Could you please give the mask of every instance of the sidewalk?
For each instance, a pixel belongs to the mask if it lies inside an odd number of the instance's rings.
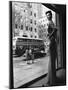
[[[13,70],[14,72],[14,88],[16,88],[29,82],[41,76],[42,75],[46,74],[48,71],[49,55],[48,57],[46,57],[38,59],[35,60],[34,64],[27,65],[26,62],[22,61],[18,62],[20,63],[15,63],[14,66]]]

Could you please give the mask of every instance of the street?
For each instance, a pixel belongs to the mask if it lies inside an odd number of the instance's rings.
[[[47,56],[35,59],[33,64],[27,64],[27,62],[25,61],[23,56],[19,57],[15,58],[14,56],[13,61],[13,65],[14,79],[14,88],[20,87],[21,86],[39,77],[47,73],[48,71],[48,70],[49,56]]]

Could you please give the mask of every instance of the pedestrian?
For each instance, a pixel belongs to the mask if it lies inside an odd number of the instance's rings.
[[[26,58],[27,64],[30,64],[29,59],[30,61],[29,50],[30,49],[26,49]]]
[[[33,60],[32,59],[32,50],[30,46],[29,48],[29,61]],[[30,61],[30,63],[31,63],[31,62]]]
[[[34,52],[33,48],[30,47],[29,50],[29,55],[31,63],[34,63]]]
[[[32,47],[32,63],[34,63],[34,49]]]
[[[57,52],[57,47],[56,38],[57,34],[55,33],[57,33],[57,29],[56,29],[55,25],[52,20],[52,12],[51,11],[47,11],[46,14],[47,20],[48,32],[48,36],[50,41],[50,45],[49,49],[50,53],[50,58],[48,70],[48,83],[47,81],[48,85],[52,86],[50,85],[55,85],[56,81],[56,67],[55,63],[56,65]]]

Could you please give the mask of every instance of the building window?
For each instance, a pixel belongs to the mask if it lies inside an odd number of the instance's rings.
[[[30,4],[30,8],[32,8],[32,4]]]
[[[15,26],[16,30],[18,26],[16,23]]]
[[[32,15],[32,11],[31,10],[30,15]]]
[[[19,28],[20,30],[20,26],[19,24]]]
[[[37,36],[34,37],[37,38]]]
[[[31,32],[33,28],[31,26],[30,30]]]
[[[31,8],[32,8],[32,4],[30,3],[28,3],[28,7]]]
[[[23,37],[29,37],[27,35],[23,35]]]
[[[36,24],[36,19],[34,22],[35,26]]]
[[[44,28],[46,26],[44,23]]]
[[[31,35],[31,39],[33,36],[34,35]]]
[[[32,19],[31,18],[30,23],[32,23]]]
[[[25,13],[25,10],[24,11]]]
[[[26,30],[28,30],[28,26],[26,26]]]
[[[36,13],[34,13],[34,17],[36,17]]]
[[[37,32],[37,29],[35,27],[35,32]]]
[[[21,25],[21,29],[23,30],[23,25]]]

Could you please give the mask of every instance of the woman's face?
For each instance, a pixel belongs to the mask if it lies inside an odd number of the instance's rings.
[[[49,13],[46,14],[48,20],[51,20],[52,19],[52,15]]]

